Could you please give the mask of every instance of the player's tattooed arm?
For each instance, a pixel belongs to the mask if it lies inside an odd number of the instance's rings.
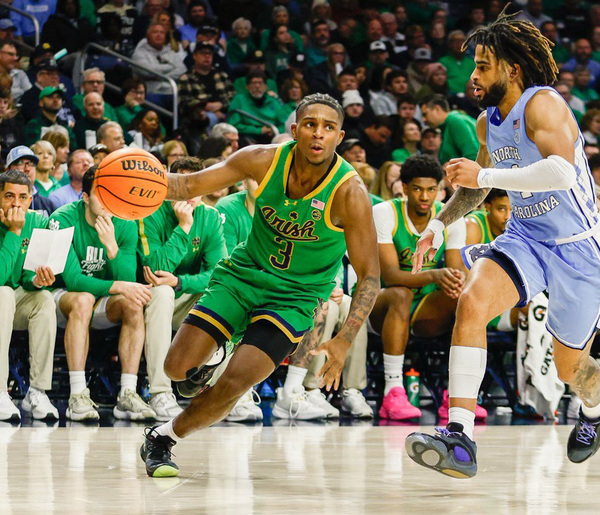
[[[290,356],[290,363],[291,365],[306,369],[308,368],[312,359],[311,351],[317,348],[324,334],[326,318],[328,310],[326,301],[319,310],[316,317],[313,329],[305,334],[295,353]]]
[[[436,218],[443,222],[446,227],[453,223],[480,205],[489,193],[489,189],[472,189],[459,187],[458,189],[440,211]]]
[[[189,190],[190,176],[187,174],[172,173],[168,175],[168,185],[167,198],[171,200],[177,201],[186,200],[189,198]]]
[[[367,319],[373,307],[375,300],[380,289],[380,278],[373,276],[366,276],[358,283],[351,305],[347,319],[340,332],[341,336],[351,343],[355,338],[358,332]]]

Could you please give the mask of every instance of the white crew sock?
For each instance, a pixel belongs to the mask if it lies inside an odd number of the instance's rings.
[[[588,407],[582,402],[581,408],[583,413],[588,419],[592,419],[592,420],[600,418],[600,404],[597,405],[593,407]]]
[[[70,371],[69,374],[70,387],[70,391],[71,395],[79,394],[83,392],[87,386],[86,384],[85,371]]]
[[[131,390],[136,393],[137,385],[137,375],[133,374],[121,373],[121,383],[120,394],[123,394],[125,390]]]
[[[291,365],[289,365],[286,377],[283,388],[286,394],[291,395],[293,392],[295,387],[302,386],[303,383],[308,371],[307,369]]]
[[[385,384],[384,395],[387,395],[392,388],[397,387],[404,389],[403,380],[403,375],[404,355],[391,355],[383,353],[384,371]]]
[[[473,435],[474,429],[475,413],[467,409],[459,407],[450,407],[449,410],[449,423],[451,422],[460,423],[463,427],[463,431],[471,440],[475,440]]]
[[[155,428],[155,431],[159,434],[163,436],[168,436],[176,442],[180,441],[180,437],[178,437],[174,431],[173,426],[173,418],[171,420],[162,425]]]

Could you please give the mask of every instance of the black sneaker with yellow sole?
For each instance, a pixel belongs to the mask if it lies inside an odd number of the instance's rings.
[[[171,459],[172,454],[171,450],[176,442],[169,437],[158,434],[155,430],[157,426],[152,427],[147,427],[144,432],[145,440],[140,449],[140,456],[145,463],[147,475],[154,478],[171,477],[179,476],[179,468]]]

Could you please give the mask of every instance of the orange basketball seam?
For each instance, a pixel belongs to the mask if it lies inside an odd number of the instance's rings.
[[[97,185],[97,189],[103,189],[107,191],[112,196],[120,201],[136,207],[145,208],[150,208],[154,207],[159,206],[161,205],[163,201],[160,202],[156,204],[148,205],[142,205],[133,203],[126,200],[120,197],[113,193],[107,188],[106,187],[101,185]]]

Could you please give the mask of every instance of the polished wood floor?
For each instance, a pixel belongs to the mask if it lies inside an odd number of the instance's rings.
[[[473,480],[456,480],[422,469],[409,460],[404,450],[404,438],[418,427],[412,426],[374,427],[371,423],[348,427],[307,423],[290,427],[287,423],[276,427],[233,425],[214,427],[196,434],[177,445],[174,450],[181,473],[180,478],[152,479],[147,477],[138,453],[144,427],[0,427],[0,514],[34,514],[136,513],[170,514],[174,513],[247,514],[386,514],[419,513],[501,514],[598,513],[600,509],[600,456],[578,466],[568,462],[564,450],[570,426],[480,426],[475,429],[479,450],[479,473]]]

